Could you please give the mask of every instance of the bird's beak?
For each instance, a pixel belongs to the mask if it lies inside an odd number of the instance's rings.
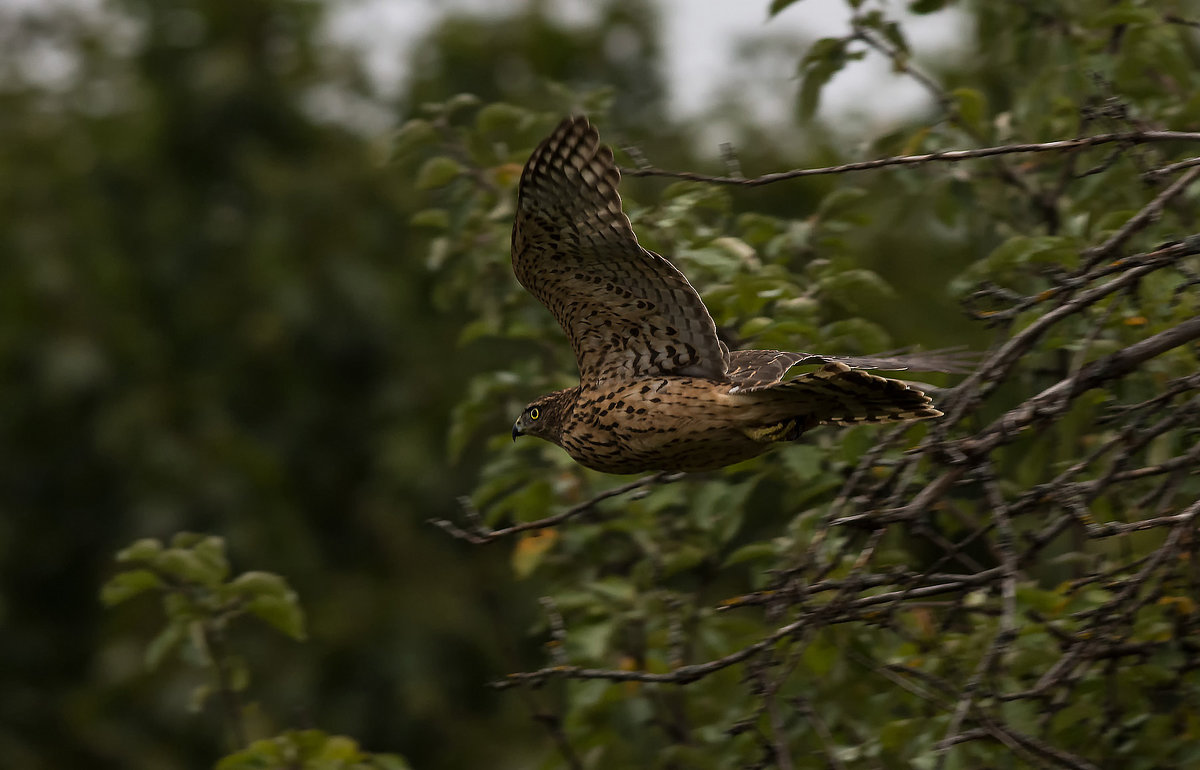
[[[515,422],[512,431],[512,439],[515,443],[516,438],[520,435],[522,435],[522,432],[519,427]]]

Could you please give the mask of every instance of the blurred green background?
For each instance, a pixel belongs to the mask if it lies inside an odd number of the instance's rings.
[[[460,548],[424,523],[429,516],[451,514],[475,475],[470,463],[448,463],[445,449],[446,416],[457,396],[455,383],[479,362],[449,354],[461,319],[432,311],[419,241],[407,225],[418,194],[388,163],[387,133],[370,133],[318,105],[331,94],[402,121],[411,99],[385,100],[372,92],[354,57],[327,44],[321,32],[332,7],[314,2],[134,2],[2,8],[0,31],[0,362],[5,394],[0,407],[0,766],[16,768],[208,767],[222,751],[216,718],[187,713],[188,692],[203,676],[181,665],[150,675],[141,658],[161,611],[149,600],[106,614],[97,601],[98,586],[113,570],[112,553],[133,539],[195,529],[225,536],[236,569],[266,569],[288,576],[309,614],[311,641],[302,646],[250,628],[243,640],[271,728],[312,725],[353,734],[374,749],[401,750],[424,766],[462,767],[522,744],[532,730],[524,718],[510,717],[483,683],[506,668],[498,618],[510,623],[521,593],[510,589],[503,553]],[[470,89],[473,72],[429,71],[425,90],[437,79]]]

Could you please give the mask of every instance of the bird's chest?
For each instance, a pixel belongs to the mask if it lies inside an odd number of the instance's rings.
[[[716,383],[688,378],[662,377],[631,382],[611,383],[607,381],[594,388],[582,390],[572,415],[573,429],[625,438],[662,431],[676,431],[686,427],[688,422],[708,411],[704,404],[716,401]]]
[[[626,473],[658,467],[671,469],[678,457],[711,444],[724,444],[742,439],[733,402],[737,398],[727,393],[728,385],[698,378],[655,378],[583,390],[564,428],[561,445],[582,464],[606,472]]]

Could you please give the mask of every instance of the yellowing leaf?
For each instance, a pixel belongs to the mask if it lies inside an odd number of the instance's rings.
[[[552,529],[545,529],[525,534],[518,540],[511,559],[513,571],[520,580],[529,576],[540,563],[543,557],[555,543],[559,537],[557,531]]]
[[[923,127],[911,135],[900,150],[900,155],[912,155],[917,153],[921,148],[925,140],[929,135],[931,131],[930,127]]]
[[[1158,599],[1157,604],[1161,606],[1167,606],[1172,608],[1181,615],[1190,615],[1195,613],[1197,608],[1196,601],[1187,596],[1179,595],[1174,596],[1165,596]]]
[[[493,177],[499,186],[507,188],[515,185],[522,171],[522,165],[515,163],[506,163],[495,167],[491,171]]]

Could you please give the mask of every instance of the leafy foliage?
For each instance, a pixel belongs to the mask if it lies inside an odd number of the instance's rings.
[[[362,751],[354,740],[344,736],[331,736],[317,730],[288,731],[277,737],[252,742],[247,748],[223,758],[216,766],[216,770],[268,770],[285,767],[300,770],[408,770],[409,764],[394,755],[373,755]]]
[[[765,126],[726,105],[681,123],[669,115],[655,10],[643,0],[602,2],[589,20],[566,23],[544,2],[501,16],[450,15],[415,46],[400,93],[381,95],[327,33],[327,5],[292,1],[22,4],[0,7],[0,368],[7,386],[0,410],[0,621],[0,747],[9,763],[29,768],[402,767],[397,750],[419,767],[1186,767],[1197,763],[1196,451],[1196,139],[1200,118],[1194,2],[957,3],[915,0],[908,12],[968,16],[962,54],[922,51],[897,4],[854,0],[847,30],[796,54],[795,41],[756,50],[757,66],[801,76],[772,98],[791,103],[798,125]],[[511,419],[532,396],[573,382],[573,362],[560,329],[512,280],[507,252],[515,183],[528,152],[565,113],[588,112],[627,168],[622,193],[643,243],[677,260],[734,343],[857,354],[910,345],[980,350],[979,371],[966,379],[929,375],[949,418],[933,426],[826,431],[719,474],[625,480],[584,472],[547,444],[508,442]],[[928,113],[867,135],[829,112],[822,97],[839,73],[875,56],[926,89]],[[761,180],[741,175],[921,154],[864,168]],[[1026,153],[1012,146],[1104,134],[1105,142]],[[232,754],[213,715],[243,716]],[[665,178],[663,168],[718,172],[724,181]],[[229,708],[222,693],[245,694],[252,673],[256,708]],[[470,548],[425,523],[432,516],[460,538],[509,543]],[[696,148],[732,138],[722,167]],[[806,3],[776,0],[762,10],[801,14]],[[224,551],[255,570],[233,577]],[[99,586],[117,609],[99,613]],[[305,597],[304,627],[290,585]]]
[[[168,655],[176,654],[183,660],[208,670],[212,681],[193,690],[192,707],[198,711],[209,697],[219,692],[232,712],[226,714],[235,746],[244,742],[240,696],[249,686],[249,671],[244,661],[227,648],[226,639],[229,625],[243,616],[255,616],[296,641],[305,638],[304,617],[295,593],[279,575],[263,572],[245,572],[229,580],[230,569],[222,538],[181,532],[173,537],[170,548],[153,539],[140,540],[120,552],[116,560],[127,567],[113,576],[102,588],[101,598],[108,607],[118,605],[148,591],[160,594],[167,623],[148,646],[145,657],[147,667],[155,670]]]
[[[442,522],[450,533],[477,543],[515,537],[513,563],[520,576],[544,586],[543,661],[497,686],[548,688],[525,696],[550,733],[563,766],[818,767],[1062,766],[1178,766],[1194,760],[1197,648],[1189,640],[1200,619],[1189,599],[1197,517],[1197,318],[1194,134],[1177,134],[1191,144],[1129,139],[1070,153],[981,153],[971,161],[883,170],[845,185],[830,184],[804,218],[736,211],[739,190],[692,182],[675,184],[646,200],[627,193],[625,205],[644,245],[669,255],[697,286],[726,337],[755,346],[857,353],[920,342],[936,346],[996,335],[977,372],[941,395],[946,421],[882,432],[868,426],[821,434],[735,467],[697,477],[653,476],[628,484],[580,469],[549,444],[494,440],[464,525]],[[810,116],[829,77],[871,49],[931,89],[942,112],[913,132],[879,137],[876,149],[907,154],[1087,135],[1089,130],[1143,133],[1148,121],[1185,132],[1200,124],[1178,111],[1182,94],[1198,85],[1187,31],[1140,5],[1100,23],[1095,9],[1055,7],[1042,27],[1031,8],[988,5],[979,28],[1006,31],[978,39],[980,69],[936,77],[918,69],[898,22],[856,3],[852,30],[811,47],[797,103]],[[571,382],[565,341],[548,314],[502,277],[515,178],[511,170],[558,116],[530,111],[511,124],[503,156],[481,150],[471,112],[444,106],[422,151],[430,158],[449,153],[469,167],[437,199],[447,213],[430,265],[443,282],[445,300],[471,310],[471,337],[522,344],[510,367],[476,375],[451,429],[464,444],[484,426],[503,426],[529,397]],[[1167,82],[1097,58],[1107,45],[1116,62],[1150,39],[1142,61],[1177,61]],[[977,326],[935,322],[957,299]],[[1097,52],[1095,79],[1078,76],[1081,51]]]

